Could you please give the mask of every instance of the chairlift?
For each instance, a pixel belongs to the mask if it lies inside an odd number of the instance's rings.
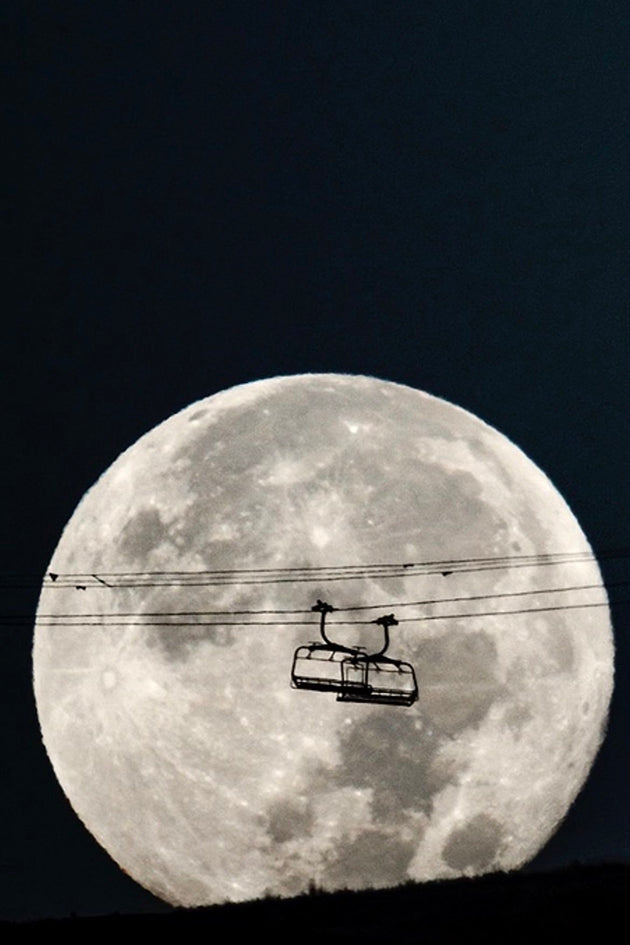
[[[384,655],[389,645],[389,626],[398,624],[393,614],[383,616],[374,622],[382,626],[384,631],[384,645],[377,653],[366,654],[361,647],[347,647],[333,642],[326,634],[325,621],[327,614],[335,609],[330,605],[319,600],[311,609],[320,613],[320,632],[324,643],[312,643],[298,647],[294,655],[290,682],[294,688],[337,693],[337,701],[409,706],[418,698],[418,689],[414,669],[410,664]]]

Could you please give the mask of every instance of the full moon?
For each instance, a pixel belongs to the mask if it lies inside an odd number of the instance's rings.
[[[585,781],[604,736],[613,682],[613,639],[605,589],[594,555],[573,513],[542,471],[506,437],[458,406],[406,386],[360,375],[307,374],[250,382],[196,402],[157,426],[124,452],[86,493],[64,530],[42,584],[33,645],[34,688],[43,741],[59,783],[80,820],[122,869],[159,898],[184,907],[303,893],[310,887],[360,889],[519,868],[537,853],[559,825]],[[383,615],[394,615],[386,657],[414,668],[418,693],[411,705],[352,700],[292,685],[293,658],[298,648],[322,641],[317,600],[335,608],[325,616],[330,652],[333,675],[353,653],[374,654],[383,649]]]

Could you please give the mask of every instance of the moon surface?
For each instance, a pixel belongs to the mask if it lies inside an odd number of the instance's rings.
[[[307,374],[251,382],[196,402],[150,431],[120,456],[84,496],[61,536],[43,583],[33,641],[34,688],[43,741],[59,782],[79,818],[120,867],[157,896],[173,904],[190,906],[303,893],[313,883],[326,890],[366,888],[518,868],[534,856],[557,828],[586,779],[605,732],[612,688],[614,655],[610,617],[599,569],[579,524],[548,478],[507,438],[461,408],[403,385],[356,375]],[[342,645],[380,649],[383,631],[369,621],[394,612],[389,655],[414,665],[420,698],[410,707],[338,702],[333,694],[292,689],[290,669],[295,648],[318,639],[317,598],[334,605],[327,631]]]

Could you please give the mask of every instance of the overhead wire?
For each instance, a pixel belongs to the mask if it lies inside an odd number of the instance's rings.
[[[531,596],[542,594],[553,594],[592,590],[602,590],[628,586],[630,581],[619,581],[607,585],[597,584],[588,584],[487,594],[432,598],[413,601],[391,601],[351,606],[335,607],[334,612],[356,612],[370,610],[384,610],[393,608],[418,607],[466,602]],[[300,616],[312,613],[310,608],[292,609],[268,609],[227,610],[148,611],[116,611],[109,613],[44,613],[36,615],[38,622],[48,619],[53,620],[71,619],[80,617],[87,619],[129,618],[138,616],[149,617],[169,617],[266,616]],[[29,614],[0,615],[0,625],[3,620],[32,620]]]
[[[254,568],[206,571],[85,572],[47,573],[42,586],[49,588],[72,588],[83,591],[89,588],[179,587],[276,583],[327,582],[361,578],[398,577],[440,573],[445,577],[455,573],[509,568],[567,564],[625,558],[630,556],[625,548],[600,552],[597,556],[588,551],[433,560],[420,562],[317,567]],[[94,613],[26,614],[0,614],[0,626],[35,623],[39,626],[61,627],[94,626],[242,626],[313,625],[314,620],[286,620],[312,614],[310,609],[273,609],[163,611]],[[605,585],[601,583],[530,589],[519,591],[431,598],[408,601],[393,601],[333,608],[338,612],[355,612],[486,601],[546,594],[558,594],[626,586],[629,582],[622,581]],[[398,622],[413,622],[521,614],[617,605],[625,601],[597,600],[513,609],[476,611],[467,613],[423,614],[400,618]],[[333,618],[328,625],[364,625],[375,622],[370,620],[341,620]],[[259,620],[206,620],[201,618],[268,617],[280,618],[273,621]],[[6,575],[0,578],[0,590],[31,585],[8,583]],[[197,582],[202,575],[207,580]]]
[[[434,574],[472,573],[499,569],[549,566],[627,558],[630,554],[629,549],[615,549],[594,554],[588,551],[549,553],[545,554],[493,556],[433,560],[417,562],[399,562],[356,565],[223,569],[188,571],[69,572],[63,573],[48,572],[44,575],[6,574],[0,576],[0,589],[23,589],[32,587],[59,588],[73,587],[84,589],[88,586],[102,586],[114,588],[129,588],[173,586],[190,587],[238,585],[254,585],[276,583],[329,582],[347,580],[407,577]]]
[[[36,619],[35,624],[52,628],[114,627],[221,627],[280,626],[319,626],[319,622],[312,620],[236,621],[200,621],[188,622],[129,620],[105,620],[100,616],[98,619],[67,622],[62,621],[49,623],[41,623]],[[602,601],[518,609],[514,610],[482,611],[463,613],[424,615],[399,618],[396,623],[410,623],[455,619],[464,619],[494,616],[506,616],[569,610],[608,607],[630,602],[630,599],[621,601]],[[326,626],[366,626],[377,622],[368,620],[329,620]]]
[[[34,620],[23,615],[0,617],[0,626],[33,623],[37,626],[54,628],[63,627],[67,628],[131,626],[152,627],[236,627],[259,626],[316,626],[317,622],[313,618],[300,620],[286,619],[295,616],[305,615],[311,611],[283,612],[273,620],[198,619],[203,617],[221,616],[221,613],[203,612],[171,612],[147,614],[135,613],[37,615]],[[417,623],[431,621],[457,620],[484,617],[494,617],[617,606],[628,600],[602,600],[537,606],[527,608],[505,609],[416,615],[398,618],[397,623]],[[363,619],[341,620],[333,618],[328,621],[328,626],[365,626],[376,623],[376,620]],[[439,601],[433,603],[453,603],[457,600],[484,600],[482,596]],[[261,611],[250,615],[273,616],[273,613]],[[226,618],[238,616],[238,612],[224,612]],[[339,608],[340,611],[351,611],[360,608]],[[514,597],[518,594],[495,595],[499,597]],[[542,593],[546,591],[532,591],[531,594]],[[406,604],[390,604],[395,607]],[[178,619],[155,619],[157,617]],[[154,619],[145,619],[150,616]]]

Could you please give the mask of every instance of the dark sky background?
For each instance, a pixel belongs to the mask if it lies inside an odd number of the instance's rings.
[[[7,214],[12,249],[4,261],[19,290],[4,310],[0,374],[4,437],[1,572],[43,574],[64,526],[88,486],[140,435],[188,403],[235,384],[278,374],[329,371],[369,374],[417,387],[462,406],[507,435],[544,470],[571,506],[596,553],[630,547],[628,495],[630,144],[628,81],[630,17],[626,0],[360,2],[132,2],[126,0],[32,3],[4,6],[11,88],[6,152],[16,167]],[[1,727],[0,918],[166,910],[119,869],[78,821],[59,788],[40,741],[31,687],[31,628],[3,625],[2,696],[7,698]],[[527,869],[544,870],[578,862],[630,861],[630,644],[627,603],[614,608],[618,671],[608,736],[587,784],[557,834]],[[35,612],[38,590],[1,590],[0,613]],[[628,579],[627,562],[604,561],[606,581]]]

